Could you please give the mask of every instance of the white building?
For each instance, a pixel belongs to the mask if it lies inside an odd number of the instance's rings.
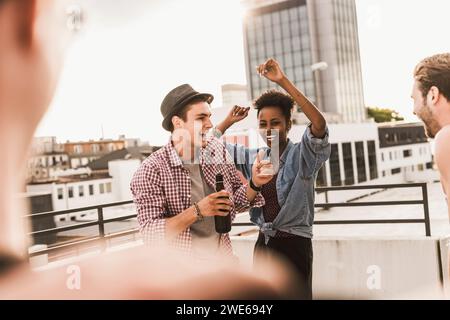
[[[51,153],[47,154],[43,154],[35,155],[29,157],[27,164],[27,180],[38,181],[46,180],[54,178],[58,172],[69,168],[69,158],[67,154],[61,153]]]
[[[140,164],[140,160],[132,159],[133,160],[111,161],[109,173],[97,174],[82,174],[70,176],[59,177],[56,181],[48,183],[37,183],[27,185],[27,192],[46,192],[51,194],[53,211],[58,211],[93,206],[115,202],[131,200],[132,198],[129,189],[129,184],[133,174]],[[66,215],[57,216],[56,220],[60,221],[69,220],[78,220],[83,218],[93,212],[79,212]]]
[[[231,107],[237,105],[245,106],[248,104],[249,98],[248,99],[247,85],[235,84],[226,84],[222,86],[222,106],[227,107]]]
[[[396,123],[392,124],[379,124],[380,158],[379,164],[380,176],[385,177],[390,177],[398,175],[402,175],[405,182],[437,180],[438,176],[437,172],[433,171],[433,154],[431,144],[425,134],[423,125],[419,123]],[[434,174],[429,173],[434,172]]]
[[[27,181],[31,181],[35,182],[44,181],[54,178],[57,173],[70,167],[69,158],[68,154],[64,153],[64,147],[56,142],[56,137],[37,137],[33,139],[30,155],[27,162]]]

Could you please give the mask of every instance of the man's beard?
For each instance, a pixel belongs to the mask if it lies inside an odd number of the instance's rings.
[[[420,118],[424,124],[425,132],[427,136],[428,137],[432,139],[435,138],[436,134],[439,132],[440,128],[439,124],[437,122],[434,118],[432,113],[429,107],[425,104],[423,108],[423,112],[419,115]]]
[[[435,138],[435,134],[432,133],[432,129],[425,124],[424,129],[425,129],[425,133],[427,137],[433,139]]]

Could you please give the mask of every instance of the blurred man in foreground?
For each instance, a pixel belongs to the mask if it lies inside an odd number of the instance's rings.
[[[435,138],[435,159],[440,175],[443,190],[446,196],[449,218],[450,220],[450,53],[445,53],[436,55],[423,59],[416,67],[414,73],[415,80],[412,95],[414,102],[414,113],[424,122],[427,135],[431,138]],[[448,275],[450,278],[450,246],[448,249],[447,259],[448,263]]]
[[[431,138],[435,138],[435,160],[439,170],[441,177],[442,186],[447,199],[450,220],[450,53],[433,55],[421,61],[416,67],[414,74],[415,79],[412,96],[414,103],[414,113],[424,122],[427,135]]]
[[[0,0],[0,137],[3,150],[0,160],[0,174],[2,181],[0,188],[0,299],[216,299],[293,297],[289,291],[288,275],[275,263],[265,264],[264,277],[257,271],[247,271],[238,269],[224,260],[215,264],[205,263],[201,268],[165,249],[139,249],[118,253],[107,254],[80,262],[67,268],[63,267],[33,273],[26,262],[27,232],[22,216],[27,212],[26,207],[20,204],[15,196],[23,187],[23,174],[29,146],[39,122],[45,113],[54,93],[61,67],[65,48],[70,37],[70,31],[67,27],[66,1],[57,0]]]

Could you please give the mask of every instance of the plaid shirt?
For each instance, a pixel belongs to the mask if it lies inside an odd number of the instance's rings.
[[[164,242],[166,218],[176,216],[191,206],[191,185],[189,173],[183,166],[182,162],[170,141],[168,144],[144,160],[131,181],[131,189],[138,212],[137,216],[141,232],[146,243],[153,245]],[[251,207],[260,207],[265,204],[264,199],[259,193],[251,204],[248,200],[246,192],[247,184],[243,185],[239,177],[233,161],[222,142],[216,138],[211,138],[208,142],[207,147],[201,150],[200,165],[207,184],[215,190],[215,180],[216,174],[221,173],[224,178],[224,188],[231,194],[230,199],[233,204],[231,212],[231,218],[233,221],[237,212],[242,212]],[[191,254],[192,239],[190,228],[186,228],[172,243],[175,247]],[[220,251],[228,254],[232,254],[231,240],[228,234],[222,234],[220,241]]]

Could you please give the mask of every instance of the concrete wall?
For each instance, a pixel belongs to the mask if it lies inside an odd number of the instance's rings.
[[[443,297],[443,289],[439,259],[448,259],[447,255],[439,254],[439,245],[440,239],[420,237],[412,238],[368,238],[336,238],[332,239],[318,238],[313,241],[314,252],[313,275],[313,292],[315,299],[364,299],[429,298]],[[255,237],[232,237],[234,251],[245,265],[251,265],[252,261]],[[440,245],[448,250],[450,239]],[[441,261],[447,265],[449,261]],[[447,282],[449,277],[447,272],[446,277]]]
[[[130,189],[130,182],[134,174],[140,165],[140,161],[137,159],[133,159],[129,160],[120,160],[110,161],[108,164],[109,173],[112,178],[114,201],[126,201],[132,199],[132,195]]]

